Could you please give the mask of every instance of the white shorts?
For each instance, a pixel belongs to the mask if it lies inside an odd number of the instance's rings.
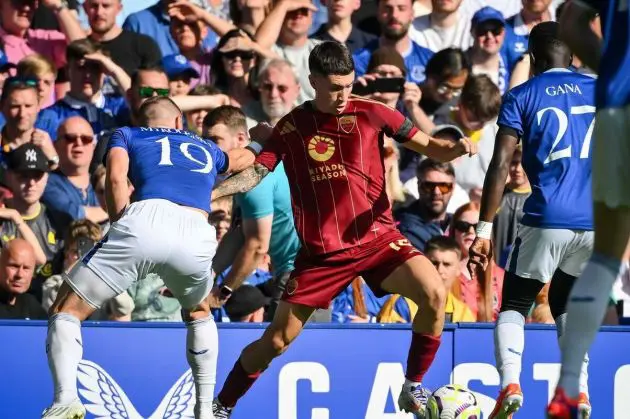
[[[549,282],[558,268],[568,275],[578,277],[581,273],[592,252],[594,235],[592,231],[582,231],[563,229],[550,229],[530,227],[520,224],[515,242],[511,250],[506,270],[520,277],[535,279],[545,283]]]
[[[99,308],[106,301],[125,291],[131,284],[151,273],[157,273],[171,292],[179,301],[183,308],[193,308],[206,298],[213,286],[212,261],[217,245],[215,229],[208,222],[203,214],[165,200],[152,199],[132,203],[118,221],[112,224],[106,236],[78,263],[68,273],[66,280],[78,295],[95,308]]]
[[[630,206],[630,188],[627,183],[630,178],[630,107],[623,108],[607,108],[597,111],[594,134],[593,158],[592,162],[593,170],[592,182],[593,192],[593,201],[602,203],[611,208],[616,208],[622,206]]]

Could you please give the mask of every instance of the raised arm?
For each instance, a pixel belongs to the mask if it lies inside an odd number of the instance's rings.
[[[232,176],[221,183],[213,190],[211,198],[213,201],[222,197],[232,195],[238,193],[243,193],[250,190],[260,183],[265,176],[269,173],[269,169],[261,164],[257,163],[248,167],[242,171]]]
[[[597,71],[600,63],[602,50],[602,44],[601,33],[596,33],[593,29],[593,23],[597,17],[596,11],[592,8],[584,1],[575,1],[575,0],[567,3],[560,20],[560,36],[578,57],[584,63],[590,68]]]
[[[316,7],[312,4],[310,0],[282,0],[276,4],[273,9],[263,22],[256,33],[256,40],[262,49],[270,49],[277,41],[280,34],[285,17],[288,12],[306,8],[312,11],[317,11]]]
[[[411,139],[403,144],[404,147],[421,154],[423,154],[435,160],[443,162],[449,162],[460,156],[467,154],[472,156],[477,153],[477,147],[475,143],[470,142],[467,138],[463,138],[456,142],[450,140],[434,138],[419,130]]]
[[[52,10],[56,17],[60,28],[67,38],[68,42],[86,38],[86,34],[81,27],[75,13],[66,6],[64,6],[61,0],[42,0],[42,4]]]
[[[107,157],[106,174],[106,197],[108,214],[111,222],[117,221],[123,213],[129,202],[129,191],[128,180],[129,158],[127,150],[121,147],[114,147],[110,149]]]

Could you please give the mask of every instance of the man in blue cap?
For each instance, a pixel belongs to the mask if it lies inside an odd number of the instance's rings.
[[[506,22],[501,12],[491,7],[483,7],[476,12],[473,16],[471,24],[471,32],[473,39],[473,46],[467,51],[472,67],[472,74],[486,74],[498,87],[502,95],[508,90],[511,71],[508,65],[508,61],[502,52],[506,34],[505,26]]]
[[[189,60],[183,54],[173,54],[163,58],[162,65],[169,79],[170,96],[188,95],[191,88],[192,79],[198,79],[200,76],[199,72],[194,68]]]

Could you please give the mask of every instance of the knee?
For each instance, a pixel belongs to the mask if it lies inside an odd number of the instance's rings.
[[[444,312],[448,291],[439,277],[438,277],[429,284],[422,285],[418,284],[417,292],[414,299],[417,305],[425,310],[429,310],[438,313]]]
[[[270,336],[269,342],[269,346],[271,350],[272,355],[275,357],[279,356],[287,350],[291,342],[286,336],[281,333],[275,333]]]

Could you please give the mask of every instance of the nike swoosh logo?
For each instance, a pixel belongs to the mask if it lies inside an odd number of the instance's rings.
[[[515,350],[511,348],[508,348],[508,351],[519,356],[522,356],[522,353]]]
[[[198,352],[196,352],[192,349],[187,350],[192,354],[195,355],[201,355],[207,353],[209,349],[205,349]]]

